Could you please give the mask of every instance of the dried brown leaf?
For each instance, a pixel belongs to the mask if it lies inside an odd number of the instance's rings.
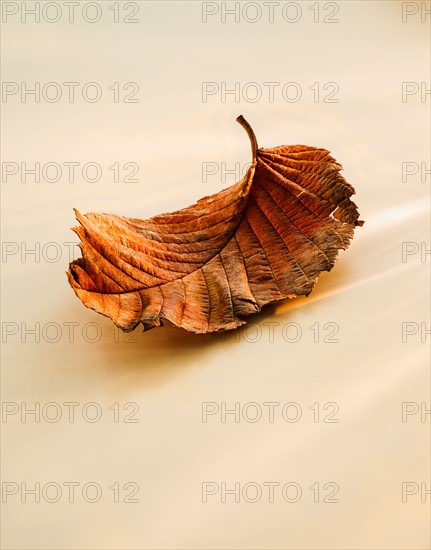
[[[245,323],[248,315],[258,312],[265,304],[310,293],[321,271],[329,271],[333,266],[339,249],[347,249],[356,225],[362,225],[356,206],[350,199],[355,190],[340,174],[341,166],[323,149],[301,145],[258,149],[255,134],[242,116],[237,119],[247,131],[252,145],[253,163],[241,181],[214,195],[202,198],[195,204],[181,210],[156,216],[147,220],[121,217],[113,214],[75,214],[81,226],[74,228],[81,240],[82,257],[72,262],[68,274],[70,284],[83,304],[108,317],[124,331],[132,331],[141,321],[145,330],[160,325],[164,319],[189,331],[201,333],[234,328]]]

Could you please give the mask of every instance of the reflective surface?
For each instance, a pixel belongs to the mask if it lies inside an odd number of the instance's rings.
[[[324,4],[301,3],[301,12],[275,10],[273,24],[267,11],[253,24],[253,6],[223,20],[222,4],[191,2],[138,2],[139,11],[104,2],[99,22],[87,23],[79,7],[71,24],[64,6],[60,22],[50,24],[54,11],[22,23],[18,12],[3,25],[3,80],[18,85],[3,104],[3,161],[9,163],[2,180],[3,295],[2,456],[3,489],[2,542],[5,548],[345,549],[429,549],[429,531],[429,354],[429,176],[421,163],[429,163],[429,94],[423,94],[422,82],[429,82],[428,25],[421,21],[421,3],[412,3],[403,17],[402,2],[342,2]],[[299,143],[326,147],[344,167],[344,176],[357,190],[355,199],[365,223],[331,272],[322,274],[311,296],[267,308],[245,327],[227,335],[196,336],[169,326],[125,337],[106,319],[83,307],[68,285],[65,273],[70,259],[78,256],[72,208],[146,218],[183,207],[238,180],[250,160],[249,141],[235,119],[241,113],[250,121],[262,147]],[[51,103],[58,86],[41,91],[40,103],[24,93],[35,83],[58,83],[63,97]],[[22,172],[40,162],[40,182]],[[64,82],[77,82],[75,99],[70,103]],[[138,18],[138,23],[113,23],[116,16]],[[71,184],[67,162],[78,162]],[[61,165],[61,178],[55,183],[55,165]],[[100,101],[88,101],[101,88]]]

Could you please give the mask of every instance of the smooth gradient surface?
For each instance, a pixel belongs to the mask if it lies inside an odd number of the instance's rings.
[[[2,177],[2,338],[2,482],[2,546],[9,549],[429,549],[429,525],[429,334],[429,192],[430,178],[420,164],[429,165],[429,94],[420,95],[429,85],[429,17],[419,11],[430,2],[413,3],[403,23],[403,3],[387,1],[320,3],[300,2],[301,12],[275,10],[272,24],[266,9],[256,23],[252,6],[223,22],[223,8],[234,9],[234,3],[168,2],[137,2],[136,23],[113,22],[118,12],[120,21],[134,9],[111,1],[99,3],[102,14],[99,22],[86,23],[79,5],[72,24],[62,1],[62,18],[56,23],[13,14],[2,25],[3,81],[17,84],[19,92],[2,98],[2,169],[19,172]],[[245,327],[226,335],[198,336],[168,326],[125,338],[109,320],[82,306],[69,286],[65,274],[70,260],[79,256],[72,208],[144,218],[181,208],[240,179],[251,156],[248,138],[234,119],[241,113],[249,120],[262,147],[300,143],[328,148],[344,168],[344,176],[357,189],[355,199],[365,223],[331,272],[322,274],[311,296],[267,308]],[[37,83],[58,82],[64,96],[56,103],[19,94]],[[103,93],[94,104],[82,98],[83,86],[96,81]],[[40,182],[30,175],[23,182],[21,162],[29,168],[40,162]],[[75,101],[69,102],[64,82],[77,82]],[[60,180],[55,178],[46,163],[57,163],[63,168]],[[64,162],[79,163],[71,183]],[[101,172],[99,182],[89,182],[97,169],[85,163],[96,163]],[[123,179],[132,172],[131,162],[140,168],[132,182]],[[402,96],[403,82],[410,82],[410,95]],[[138,103],[120,101],[133,92]],[[39,422],[28,410],[40,408]],[[115,163],[119,163],[119,182],[115,183]],[[221,92],[236,89],[240,96]]]

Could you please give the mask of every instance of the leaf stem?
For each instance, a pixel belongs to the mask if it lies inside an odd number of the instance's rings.
[[[257,153],[258,145],[256,137],[254,132],[252,128],[245,118],[241,115],[236,118],[237,122],[244,128],[247,133],[251,143],[252,155],[252,159],[253,163],[255,162]]]

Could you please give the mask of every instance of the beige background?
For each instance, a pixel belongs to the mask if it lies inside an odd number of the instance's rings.
[[[3,163],[98,162],[104,171],[98,183],[85,183],[79,173],[74,182],[21,182],[19,174],[2,181],[2,240],[16,245],[17,254],[3,257],[2,319],[3,323],[2,399],[19,407],[17,414],[2,417],[2,482],[32,485],[58,482],[65,490],[58,502],[21,501],[22,492],[8,497],[2,513],[2,546],[9,549],[198,549],[429,549],[429,496],[417,493],[402,503],[402,482],[429,484],[429,414],[422,423],[419,413],[402,422],[402,402],[429,404],[428,348],[418,333],[402,343],[402,323],[429,323],[428,264],[417,254],[402,262],[402,242],[429,243],[429,183],[417,174],[402,182],[402,162],[429,163],[429,95],[424,103],[418,93],[402,103],[402,82],[429,82],[429,25],[417,14],[402,23],[402,2],[337,2],[339,23],[314,23],[311,3],[301,2],[302,14],[295,24],[286,23],[278,11],[273,24],[265,14],[257,23],[221,21],[220,12],[203,23],[201,2],[139,2],[138,24],[113,23],[112,2],[101,2],[102,20],[89,25],[77,11],[75,23],[21,22],[17,14],[2,25],[3,80],[11,82],[99,82],[104,91],[100,102],[22,102],[14,95],[2,104]],[[249,328],[229,335],[203,338],[166,326],[118,343],[110,321],[83,307],[67,284],[68,242],[78,241],[69,228],[75,224],[72,208],[144,217],[180,208],[235,181],[233,174],[223,184],[219,173],[202,182],[202,162],[244,164],[250,160],[249,141],[235,119],[241,112],[252,123],[262,147],[299,143],[327,147],[344,166],[344,176],[354,185],[364,225],[331,273],[323,273],[312,296],[266,309]],[[277,491],[271,503],[265,490],[259,502],[221,500],[220,492],[202,503],[203,482],[234,483],[296,482],[303,489],[300,501],[288,504]],[[298,103],[285,102],[279,92],[272,103],[264,99],[255,103],[215,95],[202,102],[202,82],[258,84],[298,82],[304,94]],[[230,408],[256,402],[264,413],[256,423],[213,415],[204,424],[201,410],[206,401]],[[56,423],[28,416],[21,422],[20,413],[36,404],[57,403],[63,417]],[[109,88],[114,83],[137,82],[139,103],[114,103]],[[109,167],[116,162],[139,164],[138,183],[114,183]],[[330,401],[338,404],[337,423],[314,422],[310,406],[317,402],[321,408]],[[314,102],[310,85],[336,82],[338,103]],[[111,407],[116,401],[121,408],[132,401],[138,405],[137,423],[114,422]],[[114,503],[111,485],[138,484],[137,503]],[[99,484],[103,495],[97,504],[84,501],[79,491],[89,481]],[[285,422],[279,410],[288,402],[298,402],[303,414],[297,423]],[[88,402],[96,402],[103,413],[100,422],[86,422],[80,413]],[[339,484],[338,503],[322,503],[327,481]],[[80,483],[75,501],[70,504],[63,482]],[[76,422],[68,423],[65,402],[78,402]],[[280,402],[274,421],[269,423],[266,402]],[[337,323],[336,343],[322,342],[329,335],[327,323]],[[321,488],[320,502],[314,503],[310,486],[317,481]],[[40,242],[40,258],[20,253]],[[40,343],[24,331],[40,323]],[[302,331],[297,343],[289,343],[282,335],[295,336],[294,326]],[[59,249],[43,247],[54,242],[61,249],[58,261],[46,261]],[[79,323],[70,343],[65,323]],[[88,341],[97,328],[102,336],[95,344]],[[315,342],[311,326],[320,326],[319,342]],[[268,322],[277,323],[271,339]],[[55,343],[55,327],[62,329]]]

